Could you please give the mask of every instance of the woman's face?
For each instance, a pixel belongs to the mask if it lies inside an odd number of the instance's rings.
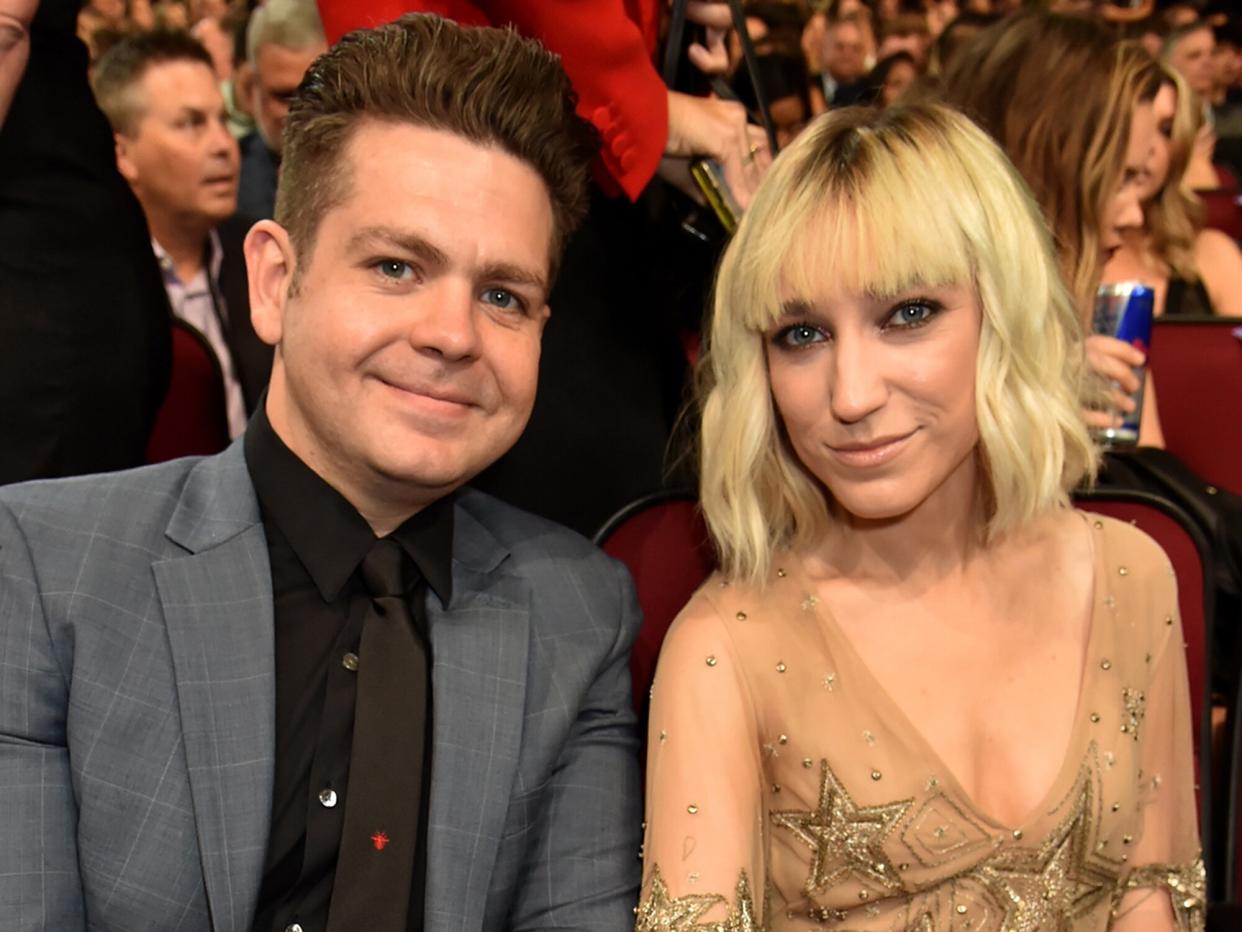
[[[881,103],[883,107],[891,106],[894,102],[914,81],[917,76],[917,71],[911,63],[900,59],[891,66],[885,78],[881,93]]]
[[[1156,123],[1153,102],[1143,102],[1134,107],[1121,180],[1102,211],[1100,232],[1101,260],[1106,263],[1121,245],[1123,235],[1126,230],[1143,226],[1143,214],[1140,196],[1156,133]]]
[[[849,292],[828,282],[811,301],[788,301],[785,314],[764,335],[771,393],[795,455],[847,512],[861,519],[880,520],[905,516],[950,485],[972,485],[977,479],[973,453],[978,441],[974,386],[982,314],[973,286],[916,287],[891,297]]]
[[[1140,186],[1139,197],[1145,203],[1155,198],[1167,183],[1171,157],[1173,126],[1177,104],[1177,95],[1175,87],[1170,84],[1163,84],[1152,104],[1155,123],[1155,133],[1147,163]]]

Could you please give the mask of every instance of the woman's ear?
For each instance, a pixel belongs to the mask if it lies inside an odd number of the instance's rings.
[[[251,317],[255,332],[263,342],[278,347],[282,336],[284,316],[296,273],[296,254],[287,231],[273,220],[262,220],[254,225],[245,238],[244,249],[248,276]]]

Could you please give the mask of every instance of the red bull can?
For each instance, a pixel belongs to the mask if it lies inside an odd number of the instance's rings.
[[[1139,349],[1145,356],[1149,355],[1154,307],[1154,292],[1150,287],[1135,280],[1104,285],[1099,288],[1094,312],[1093,329],[1094,333],[1112,336]],[[1135,403],[1135,411],[1124,415],[1120,425],[1102,429],[1096,432],[1098,438],[1106,447],[1137,446],[1143,403],[1146,366],[1133,369],[1140,386],[1131,396]]]

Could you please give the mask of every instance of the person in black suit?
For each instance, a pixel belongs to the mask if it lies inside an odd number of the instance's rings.
[[[109,126],[93,100],[87,78],[87,51],[73,33],[80,3],[73,0],[29,0],[16,16],[0,17],[6,41],[0,42],[0,432],[0,483],[114,470],[143,464],[150,428],[167,389],[171,352],[167,301],[141,209],[117,171]]]

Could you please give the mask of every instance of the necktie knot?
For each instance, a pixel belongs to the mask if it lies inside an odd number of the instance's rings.
[[[378,599],[386,597],[405,597],[405,555],[400,545],[390,538],[383,538],[376,541],[362,561],[361,570],[364,584],[372,597]]]

